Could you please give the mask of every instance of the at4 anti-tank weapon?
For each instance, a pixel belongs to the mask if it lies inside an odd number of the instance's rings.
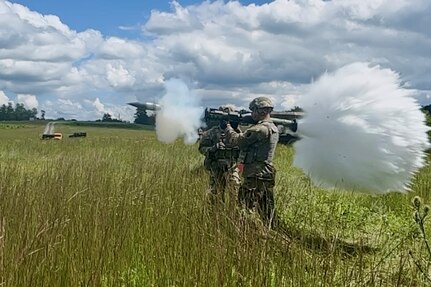
[[[255,124],[255,122],[252,118],[250,113],[244,113],[235,111],[233,112],[225,112],[218,109],[210,108],[205,109],[204,119],[206,122],[211,121],[225,121],[230,123],[236,126],[241,125],[248,125]],[[290,120],[273,117],[272,116],[272,120],[276,126],[283,126],[287,128],[293,132],[297,132],[297,124],[296,119]]]
[[[250,113],[245,110],[229,112],[225,112],[218,109],[210,108],[205,108],[204,119],[208,127],[214,126],[224,122],[226,123],[228,122],[235,128],[239,126],[239,125],[244,126],[255,124],[255,122],[252,118]],[[285,144],[290,144],[294,142],[300,138],[295,134],[298,128],[298,125],[296,119],[302,116],[302,114],[290,112],[275,112],[271,114],[271,118],[274,123],[278,128],[280,133],[279,136],[279,142]]]
[[[251,113],[246,110],[234,111],[228,113],[215,108],[206,108],[203,116],[206,126],[198,130],[201,135],[203,130],[220,124],[220,122],[229,122],[235,129],[239,125],[244,126],[251,125],[255,123],[251,116]],[[299,139],[296,133],[298,127],[297,120],[303,116],[303,112],[283,111],[273,111],[271,114],[271,119],[278,128],[280,133],[279,138],[279,143],[290,144]],[[140,109],[157,112],[161,109],[161,105],[149,102],[145,103],[134,102],[128,104]]]

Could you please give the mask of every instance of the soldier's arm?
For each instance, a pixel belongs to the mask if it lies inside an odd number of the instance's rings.
[[[269,132],[265,126],[261,125],[255,125],[246,130],[244,133],[238,133],[234,131],[232,127],[228,127],[226,130],[226,137],[231,145],[238,146],[241,150],[246,149],[253,144],[267,137]]]
[[[200,141],[199,146],[199,152],[204,155],[206,155],[210,150],[214,144],[211,138],[210,131],[210,130],[204,132]]]

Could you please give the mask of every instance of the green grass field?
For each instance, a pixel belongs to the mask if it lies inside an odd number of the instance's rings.
[[[283,231],[265,229],[255,215],[240,211],[232,201],[216,206],[209,205],[204,193],[209,182],[196,146],[186,146],[179,141],[170,145],[158,143],[153,131],[114,128],[90,127],[56,124],[56,130],[65,134],[63,141],[43,141],[39,139],[45,123],[6,124],[0,122],[0,286],[425,286],[429,285],[430,255],[426,244],[430,226],[425,218],[424,233],[413,219],[412,197],[422,197],[422,205],[430,202],[431,180],[431,167],[426,167],[415,177],[412,194],[393,193],[385,196],[358,195],[347,192],[330,192],[316,189],[301,171],[291,166],[293,151],[291,147],[278,145],[275,164],[277,168],[276,207],[288,229]],[[89,137],[70,139],[66,135],[79,131],[86,131]]]

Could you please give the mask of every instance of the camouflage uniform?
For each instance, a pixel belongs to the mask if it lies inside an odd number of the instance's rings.
[[[199,146],[199,151],[205,155],[204,167],[210,172],[210,194],[215,195],[220,195],[222,200],[224,200],[224,194],[226,190],[236,193],[240,184],[240,180],[239,171],[236,164],[239,152],[239,150],[224,143],[224,129],[219,126],[215,126],[203,133]]]
[[[240,161],[244,164],[243,175],[243,183],[240,188],[238,198],[240,202],[250,209],[256,209],[264,220],[271,222],[274,217],[274,197],[273,190],[275,183],[276,170],[272,163],[279,136],[278,129],[271,120],[263,120],[252,126],[243,133],[236,133],[230,126],[226,130],[226,137],[232,145],[236,145],[240,148],[241,154]],[[272,107],[272,102],[267,98],[262,97],[256,99],[267,99]]]

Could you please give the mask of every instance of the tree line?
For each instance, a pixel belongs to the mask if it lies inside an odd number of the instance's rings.
[[[134,116],[135,118],[134,123],[138,124],[151,125],[155,125],[155,113],[151,114],[153,115],[148,115],[146,109],[138,108]]]
[[[96,122],[124,122],[120,119],[113,118],[111,114],[109,113],[104,113],[104,114],[101,119],[96,120]]]
[[[26,120],[35,119],[38,112],[36,108],[28,109],[25,108],[24,104],[20,103],[16,103],[15,106],[10,102],[7,104],[8,105],[4,104],[0,107],[0,121],[22,121]]]

